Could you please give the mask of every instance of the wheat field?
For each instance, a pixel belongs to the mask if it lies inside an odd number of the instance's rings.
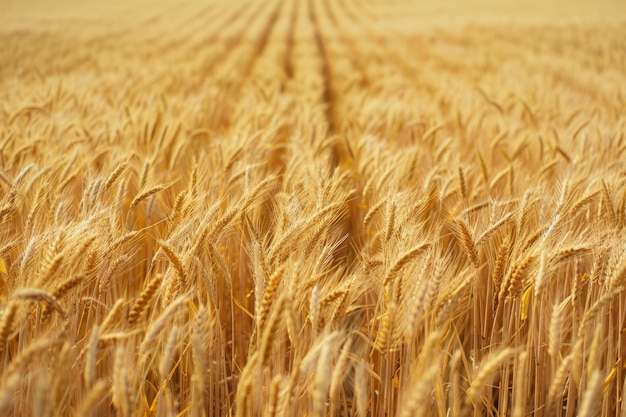
[[[539,1],[451,0],[439,3],[405,0],[133,0],[3,0],[0,23],[0,416],[361,416],[514,416],[626,416],[626,233],[626,2],[614,0]]]

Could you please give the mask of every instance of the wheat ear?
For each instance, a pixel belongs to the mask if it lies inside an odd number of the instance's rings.
[[[385,199],[381,199],[380,201],[370,208],[369,209],[364,217],[362,226],[364,230],[365,229],[372,219],[380,210],[387,202],[387,200]]]
[[[180,296],[171,303],[152,324],[148,330],[140,346],[139,353],[146,353],[153,345],[157,339],[160,333],[165,327],[167,323],[176,312],[180,306],[187,302],[187,296]]]
[[[567,356],[559,366],[553,378],[548,391],[547,410],[549,415],[553,413],[558,405],[558,400],[563,394],[568,377],[569,377],[574,351]]]
[[[458,169],[459,181],[459,185],[461,196],[461,198],[465,201],[467,201],[467,187],[464,173],[463,169],[460,165]]]
[[[88,344],[86,348],[86,356],[83,375],[85,384],[88,388],[91,386],[95,378],[96,370],[96,364],[98,348],[100,337],[99,326],[95,325],[92,329],[91,335]]]
[[[598,399],[602,386],[602,375],[600,370],[596,369],[593,373],[588,381],[587,389],[585,391],[580,408],[579,417],[592,417],[597,414],[597,403]]]
[[[140,294],[132,308],[128,316],[128,324],[132,326],[144,315],[148,308],[148,306],[155,295],[157,290],[162,282],[163,276],[162,274],[158,274],[152,278],[144,290]]]
[[[132,201],[129,207],[131,209],[138,205],[140,202],[153,195],[168,188],[172,184],[159,184],[141,193],[136,195]]]
[[[606,206],[608,214],[609,214],[611,222],[614,224],[615,223],[617,218],[615,210],[612,201],[611,191],[604,180],[602,180],[602,184],[603,186],[602,190],[604,198],[604,202]]]
[[[386,220],[385,227],[384,231],[385,241],[389,241],[395,229],[396,212],[397,208],[396,202],[393,200],[388,201],[386,214]]]
[[[479,371],[472,381],[470,387],[467,392],[469,400],[476,406],[480,403],[480,399],[483,393],[486,382],[502,365],[506,361],[513,355],[515,349],[509,348],[505,348],[496,354],[483,361],[480,366]]]
[[[319,355],[318,364],[316,371],[316,375],[313,387],[313,395],[312,393],[313,404],[312,417],[322,417],[326,416],[327,407],[326,406],[326,397],[327,397],[330,385],[332,372],[331,357],[333,347],[330,343],[326,342],[323,345]]]
[[[14,319],[17,311],[18,303],[13,301],[7,305],[7,306],[3,312],[2,317],[0,321],[0,354],[4,353],[13,324]]]
[[[464,220],[458,218],[454,220],[454,221],[457,226],[457,229],[460,237],[461,245],[463,250],[470,260],[474,266],[474,267],[478,268],[479,264],[479,252],[468,225]]]
[[[108,190],[116,181],[128,166],[130,162],[127,161],[120,163],[109,176],[106,181],[104,187],[105,190]]]
[[[275,417],[279,411],[278,403],[281,392],[281,385],[283,380],[280,374],[273,377],[271,382],[269,392],[269,396],[267,408],[267,417]]]
[[[257,326],[260,331],[263,327],[265,321],[272,305],[272,304],[276,298],[276,293],[280,285],[282,276],[283,275],[287,265],[283,264],[278,268],[274,272],[269,278],[264,292],[259,311],[258,316],[258,322]]]
[[[106,399],[107,393],[110,389],[105,379],[99,379],[88,392],[85,398],[81,401],[77,416],[88,416],[93,415],[94,409],[96,406]]]
[[[349,337],[344,344],[338,357],[336,365],[332,371],[332,377],[330,383],[330,399],[339,397],[340,386],[346,377],[348,365],[352,351],[353,338]],[[331,401],[331,415],[335,415],[332,411],[334,401]]]
[[[122,417],[129,417],[131,414],[131,399],[128,362],[126,355],[126,350],[122,344],[119,344],[116,349],[115,353],[114,366],[113,385],[111,390],[112,394],[112,403]]]
[[[401,254],[391,266],[387,272],[383,280],[383,286],[387,286],[393,277],[407,264],[417,256],[425,250],[430,247],[430,244],[426,243],[417,246],[408,250]]]
[[[57,298],[48,292],[41,289],[24,288],[16,291],[13,296],[18,299],[30,300],[40,302],[44,302],[48,307],[53,309],[60,313],[63,318],[66,318],[66,312],[60,304]]]
[[[57,300],[62,298],[73,289],[83,282],[85,277],[85,274],[80,274],[69,279],[62,284],[53,291],[52,294]],[[50,315],[50,310],[45,309],[42,314],[42,320],[44,320]]]
[[[440,363],[435,359],[421,375],[417,383],[412,387],[410,396],[408,398],[401,407],[400,417],[421,417],[427,415],[429,402],[428,400],[434,388],[440,368]]]
[[[527,374],[528,352],[523,352],[520,356],[514,372],[515,376],[515,385],[513,388],[514,394],[513,408],[512,417],[525,417],[526,401],[526,395],[527,389],[526,384],[527,378]]]
[[[268,363],[272,349],[271,349],[274,339],[274,337],[278,331],[283,314],[282,307],[285,302],[284,296],[280,296],[275,302],[273,311],[269,318],[268,322],[263,331],[259,353],[259,357],[260,361],[259,366],[261,368]]]
[[[564,306],[563,303],[560,305],[554,305],[552,310],[549,329],[548,334],[548,354],[553,358],[557,358],[557,356],[560,351],[563,318],[561,312]]]
[[[177,275],[178,279],[186,283],[186,275],[184,265],[180,257],[176,253],[172,247],[166,242],[162,240],[159,240],[158,243],[161,247],[167,256],[175,270]]]

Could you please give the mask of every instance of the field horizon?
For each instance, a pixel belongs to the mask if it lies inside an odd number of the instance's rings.
[[[626,3],[615,1],[510,1],[312,0],[152,1],[5,0],[0,8],[0,416],[237,416],[385,417],[400,416],[626,417],[626,362],[626,163]]]

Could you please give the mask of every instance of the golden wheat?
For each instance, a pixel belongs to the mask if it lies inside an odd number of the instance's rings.
[[[0,414],[27,416],[373,416],[612,416],[625,414],[624,393],[626,170],[626,66],[626,6],[621,2],[534,0],[506,5],[486,0],[471,5],[455,0],[435,5],[411,1],[189,0],[85,2],[5,1],[0,16],[0,323]]]

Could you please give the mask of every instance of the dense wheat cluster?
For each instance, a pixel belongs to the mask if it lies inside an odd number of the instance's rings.
[[[452,2],[431,6],[407,0],[134,1],[126,2],[4,1],[0,41],[0,415],[33,416],[531,416],[625,416],[626,364],[626,9],[621,2],[522,3]]]

